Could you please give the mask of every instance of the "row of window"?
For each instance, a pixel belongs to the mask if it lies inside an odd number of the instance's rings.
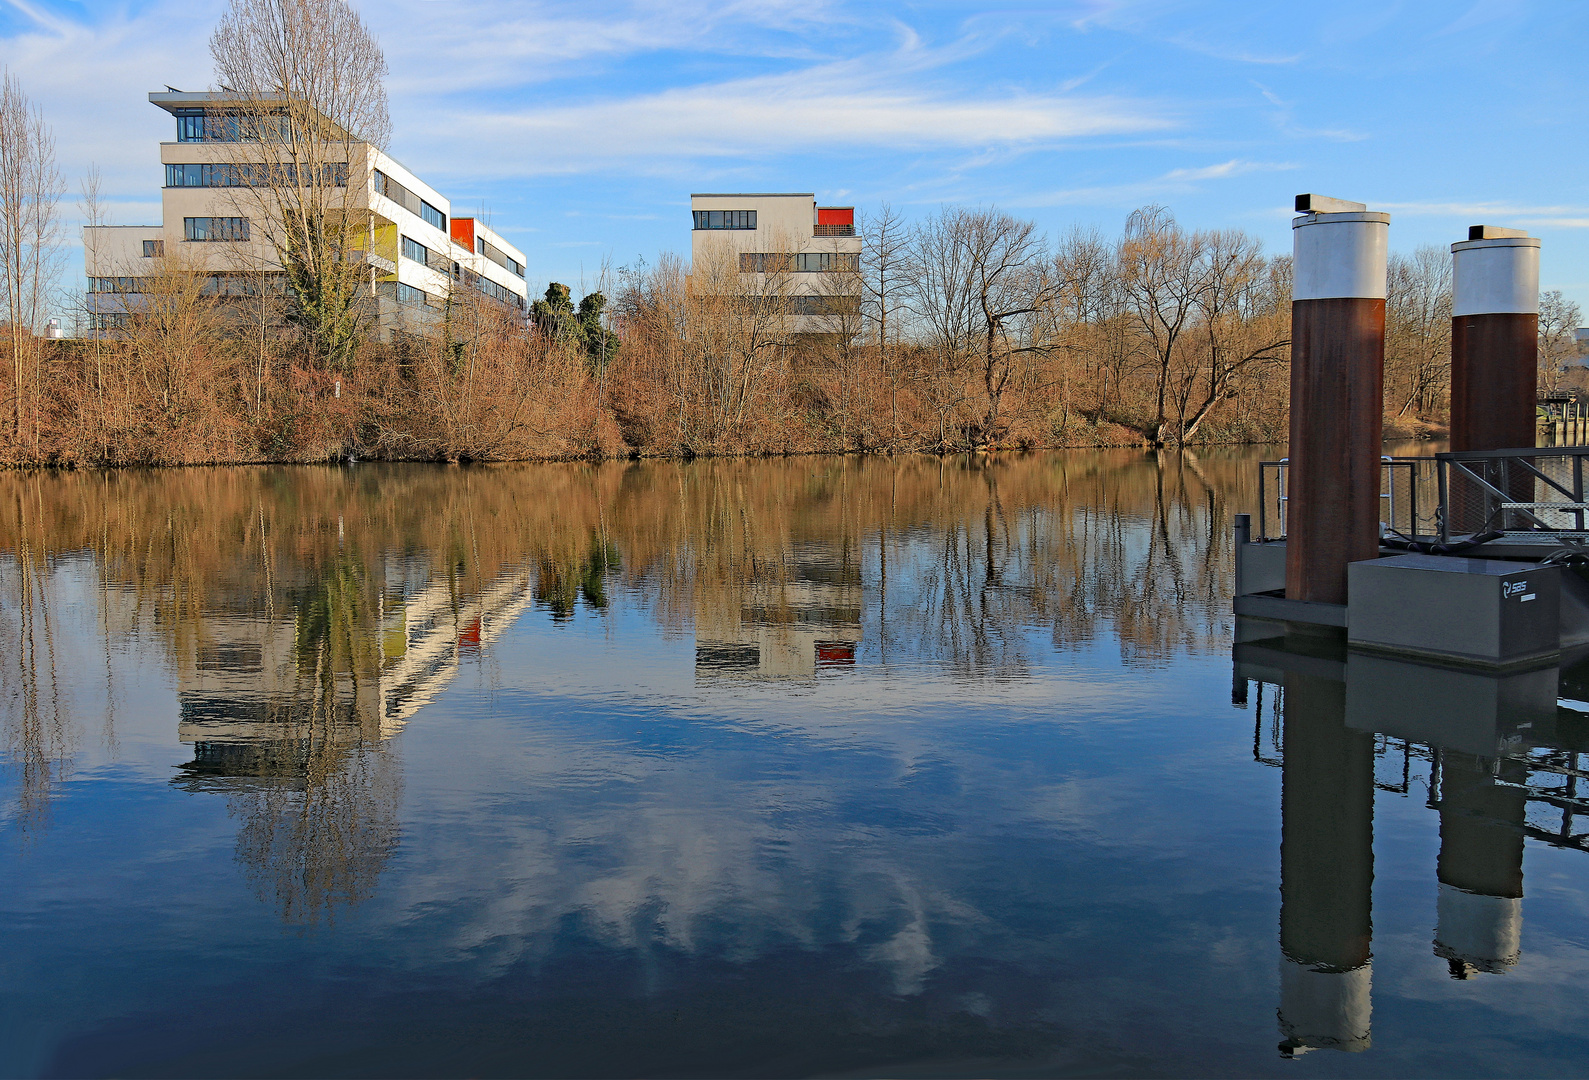
[[[276,296],[285,292],[285,276],[280,274],[219,273],[206,275],[200,289],[201,296],[259,296],[262,290]],[[140,295],[149,293],[151,278],[140,276],[119,276],[115,277],[89,277],[87,290],[92,294],[117,294]]]
[[[379,291],[384,292],[400,304],[415,306],[428,305],[432,303],[432,298],[421,289],[399,282],[381,282]]]
[[[525,277],[525,269],[523,265],[481,237],[476,237],[477,252],[493,262],[521,278]]]
[[[239,187],[296,185],[300,169],[293,163],[271,165],[263,164],[196,163],[192,164],[167,164],[166,169],[166,188],[195,187]],[[348,175],[348,163],[339,162],[307,167],[305,173],[308,183],[318,174],[320,186],[346,186]]]
[[[455,273],[458,265],[446,255],[433,250],[405,235],[401,239],[401,253],[404,258],[421,263],[441,273]]]
[[[143,289],[143,283],[146,279],[142,277],[124,276],[120,277],[89,277],[88,282],[88,292],[93,293],[141,293]]]
[[[774,253],[740,253],[740,273],[804,273],[859,272],[859,254],[836,252],[811,252],[794,254]]]
[[[250,239],[249,222],[246,217],[185,217],[184,222],[184,238],[188,241],[246,241]]]
[[[373,189],[376,193],[392,200],[438,229],[445,232],[447,228],[447,220],[445,214],[393,179],[380,170],[374,170]]]
[[[753,230],[757,228],[756,220],[757,210],[701,210],[693,212],[695,230]]]
[[[259,142],[263,135],[264,141],[286,141],[290,131],[289,118],[283,114],[264,116],[247,116],[234,113],[211,112],[201,109],[185,109],[176,112],[178,142]]]
[[[524,305],[524,301],[522,297],[488,278],[465,271],[463,276],[465,283],[475,288],[487,296],[509,306],[522,309]]]

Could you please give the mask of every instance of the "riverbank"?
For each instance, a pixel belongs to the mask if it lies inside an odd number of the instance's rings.
[[[1245,385],[1194,421],[1185,402],[1160,412],[1151,398],[1116,380],[1070,372],[1054,357],[1044,375],[989,385],[976,371],[935,368],[932,355],[908,348],[851,350],[847,357],[820,343],[752,366],[745,362],[684,361],[636,337],[600,366],[583,351],[508,328],[449,345],[428,339],[365,348],[349,370],[326,370],[265,349],[250,355],[237,338],[151,343],[135,337],[116,341],[42,343],[37,373],[10,402],[0,434],[0,464],[16,467],[93,467],[310,463],[342,460],[498,462],[586,459],[731,457],[848,453],[955,453],[964,451],[1138,448],[1178,444],[1177,432],[1187,431],[1189,447],[1285,442],[1288,426],[1283,375]],[[1442,438],[1443,416],[1386,418],[1386,439]]]

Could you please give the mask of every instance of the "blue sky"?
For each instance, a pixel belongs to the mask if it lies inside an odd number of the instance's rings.
[[[616,265],[688,248],[690,191],[815,191],[819,200],[870,209],[885,200],[914,217],[947,203],[996,205],[1059,234],[1076,222],[1115,232],[1134,206],[1165,202],[1186,227],[1240,227],[1261,236],[1271,251],[1289,250],[1289,201],[1300,190],[1358,199],[1392,213],[1392,246],[1402,250],[1461,239],[1470,223],[1525,226],[1542,238],[1542,287],[1562,289],[1589,311],[1589,160],[1584,125],[1589,83],[1589,2],[1509,0],[1300,4],[1126,0],[992,6],[828,2],[512,3],[493,0],[388,0],[356,4],[383,44],[391,69],[394,155],[449,195],[458,213],[485,207],[493,224],[527,252],[530,283],[593,281],[604,258]],[[170,119],[145,101],[150,90],[209,86],[208,33],[224,6],[214,0],[122,4],[0,0],[0,54],[55,125],[62,167],[73,184],[91,160],[100,163],[117,223],[158,221],[158,141],[172,138]]]

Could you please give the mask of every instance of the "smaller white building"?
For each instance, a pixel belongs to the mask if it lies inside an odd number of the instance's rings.
[[[698,274],[704,267],[733,266],[749,286],[765,286],[771,277],[788,293],[795,333],[834,333],[859,311],[862,241],[856,231],[854,206],[818,206],[813,193],[692,193],[692,266]]]

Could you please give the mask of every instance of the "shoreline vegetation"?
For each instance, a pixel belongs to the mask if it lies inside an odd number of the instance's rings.
[[[367,336],[344,358],[319,359],[281,309],[288,299],[216,297],[205,274],[169,258],[156,278],[142,280],[146,307],[113,334],[63,341],[16,334],[22,379],[2,388],[13,404],[0,445],[0,462],[15,467],[94,467],[328,462],[348,459],[457,462],[981,451],[1270,443],[1286,439],[1290,324],[1289,258],[1265,256],[1257,240],[1237,231],[1185,231],[1162,206],[1138,210],[1118,239],[1076,228],[1051,246],[1030,223],[993,210],[945,208],[913,227],[886,208],[863,224],[862,302],[825,317],[829,332],[792,334],[795,275],[740,275],[736,266],[688,266],[674,255],[610,272],[578,302],[557,282],[524,315],[462,292],[449,298],[432,332],[380,343]],[[1449,259],[1428,248],[1392,258],[1387,308],[1386,439],[1443,438],[1448,404],[1450,308]],[[1542,376],[1561,347],[1541,320]],[[854,288],[853,281],[826,282],[833,296]]]

